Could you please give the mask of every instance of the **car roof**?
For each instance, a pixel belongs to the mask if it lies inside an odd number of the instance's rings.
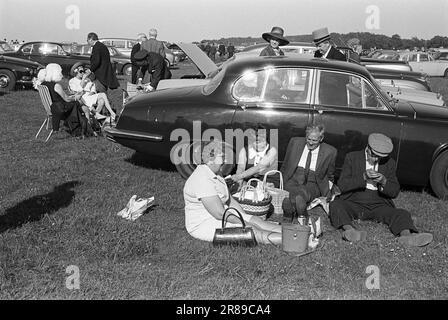
[[[343,72],[347,71],[361,74],[370,79],[370,74],[365,67],[357,64],[343,61],[324,59],[326,58],[314,58],[313,56],[305,55],[293,55],[289,56],[265,56],[261,57],[257,56],[240,58],[235,60],[231,63],[228,64],[228,72],[235,73],[241,73],[241,70],[248,69],[259,69],[271,67],[296,67],[300,66],[308,68],[330,69]]]
[[[313,47],[314,49],[315,45],[314,44],[307,42],[291,42],[288,44],[280,47],[294,46],[309,47]],[[253,50],[258,48],[267,46],[268,44],[268,42],[263,42],[265,43],[260,43],[253,45],[248,46],[241,50],[241,52],[244,52]]]

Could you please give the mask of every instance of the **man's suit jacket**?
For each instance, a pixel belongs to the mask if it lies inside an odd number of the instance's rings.
[[[329,181],[334,181],[335,163],[337,151],[334,147],[325,143],[321,142],[317,160],[315,173],[317,182],[321,195],[325,196],[329,191]],[[289,142],[284,160],[281,169],[284,181],[286,182],[293,177],[295,171],[298,166],[301,156],[306,145],[306,139],[303,137],[293,137]]]
[[[141,47],[141,45],[142,44],[139,43],[135,44],[132,48],[130,58],[132,64],[136,65],[135,62],[136,61],[134,57],[136,53],[140,51]]]
[[[154,52],[149,52],[147,59],[148,61],[148,70],[151,74],[151,76],[150,85],[155,89],[156,89],[160,80],[166,79],[170,79],[172,75],[170,71],[169,72],[169,67],[166,65],[165,60],[162,56]]]
[[[153,38],[150,38],[150,39],[143,41],[141,45],[141,48],[147,50],[148,52],[152,52],[156,53],[160,55],[164,58],[166,58],[165,48],[162,42]]]
[[[331,46],[328,54],[326,58],[327,59],[338,60],[343,61],[347,61],[346,56],[338,50]],[[319,50],[317,50],[314,55],[314,57],[323,57],[323,56]]]
[[[103,85],[111,89],[119,88],[119,84],[114,71],[111,64],[110,58],[110,54],[108,48],[102,43],[97,40],[94,46],[93,45],[92,52],[90,58],[90,69],[94,74],[96,79],[100,81]]]
[[[269,44],[260,52],[260,56],[276,56],[275,52],[271,45]],[[282,57],[284,54],[284,53],[279,47],[279,53]]]
[[[338,180],[338,185],[342,194],[339,198],[349,200],[354,193],[360,191],[366,191],[366,182],[363,177],[363,174],[366,170],[366,159],[365,150],[348,153],[345,158],[341,174]],[[387,181],[384,188],[379,188],[378,192],[387,204],[394,206],[392,199],[397,197],[400,191],[400,186],[395,171],[395,161],[389,157],[379,162],[378,171],[386,177]]]

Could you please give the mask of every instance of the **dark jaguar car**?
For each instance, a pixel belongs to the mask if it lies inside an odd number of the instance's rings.
[[[418,103],[394,100],[384,92],[365,67],[351,63],[306,57],[247,57],[227,63],[209,81],[193,86],[170,88],[136,96],[127,102],[116,127],[107,129],[109,139],[150,156],[163,156],[182,160],[175,163],[182,176],[186,177],[193,171],[197,161],[194,152],[198,140],[205,139],[204,135],[220,135],[231,146],[235,141],[226,139],[229,130],[255,128],[259,123],[271,131],[271,143],[277,144],[279,152],[279,162],[283,160],[288,142],[292,136],[304,136],[306,124],[315,121],[322,122],[326,126],[325,141],[338,149],[337,167],[340,171],[345,156],[348,152],[364,149],[369,133],[380,132],[392,137],[394,145],[393,158],[397,159],[397,176],[403,185],[424,186],[430,184],[436,195],[442,198],[448,196],[448,108]]]
[[[3,55],[0,51],[0,92],[6,92],[14,90],[18,85],[21,85],[31,87],[32,83],[32,79],[37,76],[38,69],[45,67],[38,63],[22,59],[10,57]]]
[[[25,43],[15,52],[5,52],[4,55],[7,56],[19,58],[37,62],[45,66],[50,63],[56,63],[62,66],[63,75],[70,78],[71,69],[76,63],[81,62],[87,66],[90,65],[90,58],[85,56],[73,55],[64,50],[62,43],[37,41],[39,42],[31,42]]]

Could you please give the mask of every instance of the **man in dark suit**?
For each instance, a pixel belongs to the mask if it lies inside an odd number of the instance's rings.
[[[347,61],[346,56],[334,47],[331,43],[331,38],[327,28],[322,28],[312,31],[313,41],[317,48],[315,52],[314,57],[320,57],[328,59],[338,60],[343,61]]]
[[[137,74],[140,69],[142,76],[141,74],[142,79],[148,67],[139,65],[135,58],[135,54],[141,50],[141,43],[147,39],[146,35],[143,33],[139,33],[138,36],[138,43],[135,44],[132,48],[130,58],[132,64],[131,81],[134,84],[138,83],[137,82]]]
[[[88,34],[87,39],[88,44],[92,46],[92,52],[90,58],[90,70],[94,73],[95,77],[95,84],[97,92],[106,92],[108,88],[111,89],[115,89],[119,87],[119,83],[117,79],[110,60],[110,54],[108,48],[102,43],[98,41],[98,37],[96,33],[92,32]]]
[[[346,155],[338,185],[342,193],[339,198],[330,203],[330,221],[335,228],[343,230],[343,239],[353,242],[366,239],[366,231],[356,230],[352,225],[353,219],[372,220],[384,223],[389,226],[392,233],[397,236],[400,243],[407,246],[424,246],[431,242],[433,238],[432,234],[426,233],[418,233],[413,223],[410,213],[403,209],[396,209],[392,199],[397,197],[400,191],[400,186],[395,173],[396,163],[389,155],[393,149],[393,145],[391,139],[380,133],[371,133],[368,138],[368,144],[365,150],[352,152]]]
[[[284,161],[281,170],[285,183],[283,188],[290,193],[289,198],[284,199],[282,206],[284,213],[284,222],[291,222],[296,215],[301,216],[307,216],[306,208],[313,199],[322,196],[328,196],[331,188],[330,186],[334,180],[335,162],[337,151],[333,146],[323,143],[324,133],[324,126],[320,124],[307,125],[306,132],[306,137],[295,137],[291,139],[288,145]]]
[[[151,29],[150,29],[148,34],[149,38],[141,43],[141,48],[146,50],[149,52],[154,52],[160,55],[164,58],[166,58],[165,46],[164,46],[163,42],[156,39],[158,34],[157,30],[153,28]]]

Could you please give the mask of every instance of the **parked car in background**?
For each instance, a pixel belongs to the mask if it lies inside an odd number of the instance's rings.
[[[62,66],[63,76],[70,77],[72,68],[76,63],[80,62],[87,66],[90,66],[90,58],[85,56],[75,55],[71,54],[63,49],[62,45],[60,43],[52,42],[34,41],[36,42],[29,42],[25,43],[15,52],[5,52],[4,55],[7,56],[19,58],[40,63],[45,66],[50,63],[56,63]]]
[[[326,128],[325,141],[338,149],[336,165],[339,174],[345,155],[349,152],[364,149],[370,133],[378,131],[390,136],[395,146],[391,156],[397,161],[397,175],[401,185],[426,186],[429,182],[436,195],[442,198],[448,195],[448,108],[393,99],[383,91],[368,71],[362,66],[352,63],[307,57],[250,57],[231,60],[208,74],[212,76],[207,83],[194,86],[169,88],[135,96],[126,103],[116,126],[107,128],[106,133],[109,139],[150,156],[159,156],[171,158],[182,177],[188,177],[198,164],[199,140],[206,129],[216,129],[223,137],[227,137],[225,130],[254,128],[261,123],[269,130],[275,128],[277,145],[280,165],[283,160],[290,137],[305,135],[305,126],[314,120],[323,123]],[[230,173],[231,167],[223,174]],[[179,135],[171,135],[176,131]],[[233,145],[233,141],[225,141]]]
[[[3,51],[0,51],[0,92],[8,92],[14,90],[18,85],[22,85],[26,86],[31,87],[33,78],[36,77],[39,69],[44,68],[44,66],[36,62],[18,58],[10,57],[3,54]]]
[[[432,56],[436,59],[434,60],[448,60],[448,51],[444,51],[446,52],[437,52]]]
[[[8,43],[4,41],[0,41],[0,54],[2,54],[6,52],[14,52],[14,50]]]
[[[130,57],[131,51],[132,51],[132,47],[138,42],[136,39],[124,38],[100,38],[99,41],[109,46],[113,46],[113,47],[117,48],[118,51],[127,56]]]
[[[400,60],[405,61],[412,67],[412,71],[416,71],[425,73],[431,76],[443,76],[448,78],[448,61],[440,60],[435,60],[432,55],[426,52],[401,52],[400,55]]]
[[[125,75],[130,76],[132,67],[131,62],[129,57],[123,54],[114,47],[112,46],[106,45],[109,51],[111,59],[111,62],[113,65],[117,75]],[[82,55],[90,57],[92,48],[89,44],[82,44],[75,47],[72,52],[73,54]]]
[[[400,55],[399,52],[390,50],[386,51],[385,49],[380,55],[376,57],[376,59],[385,60],[399,60]]]
[[[98,40],[107,45],[115,47],[120,52],[129,58],[133,47],[138,41],[136,39],[124,38],[103,38]],[[167,47],[166,42],[162,41],[164,45],[165,49],[166,57],[166,62],[168,67],[172,67],[178,63],[172,51]]]
[[[177,61],[183,61],[185,60],[187,56],[183,50],[176,44],[173,43],[173,44],[166,45],[171,51],[174,55]]]

